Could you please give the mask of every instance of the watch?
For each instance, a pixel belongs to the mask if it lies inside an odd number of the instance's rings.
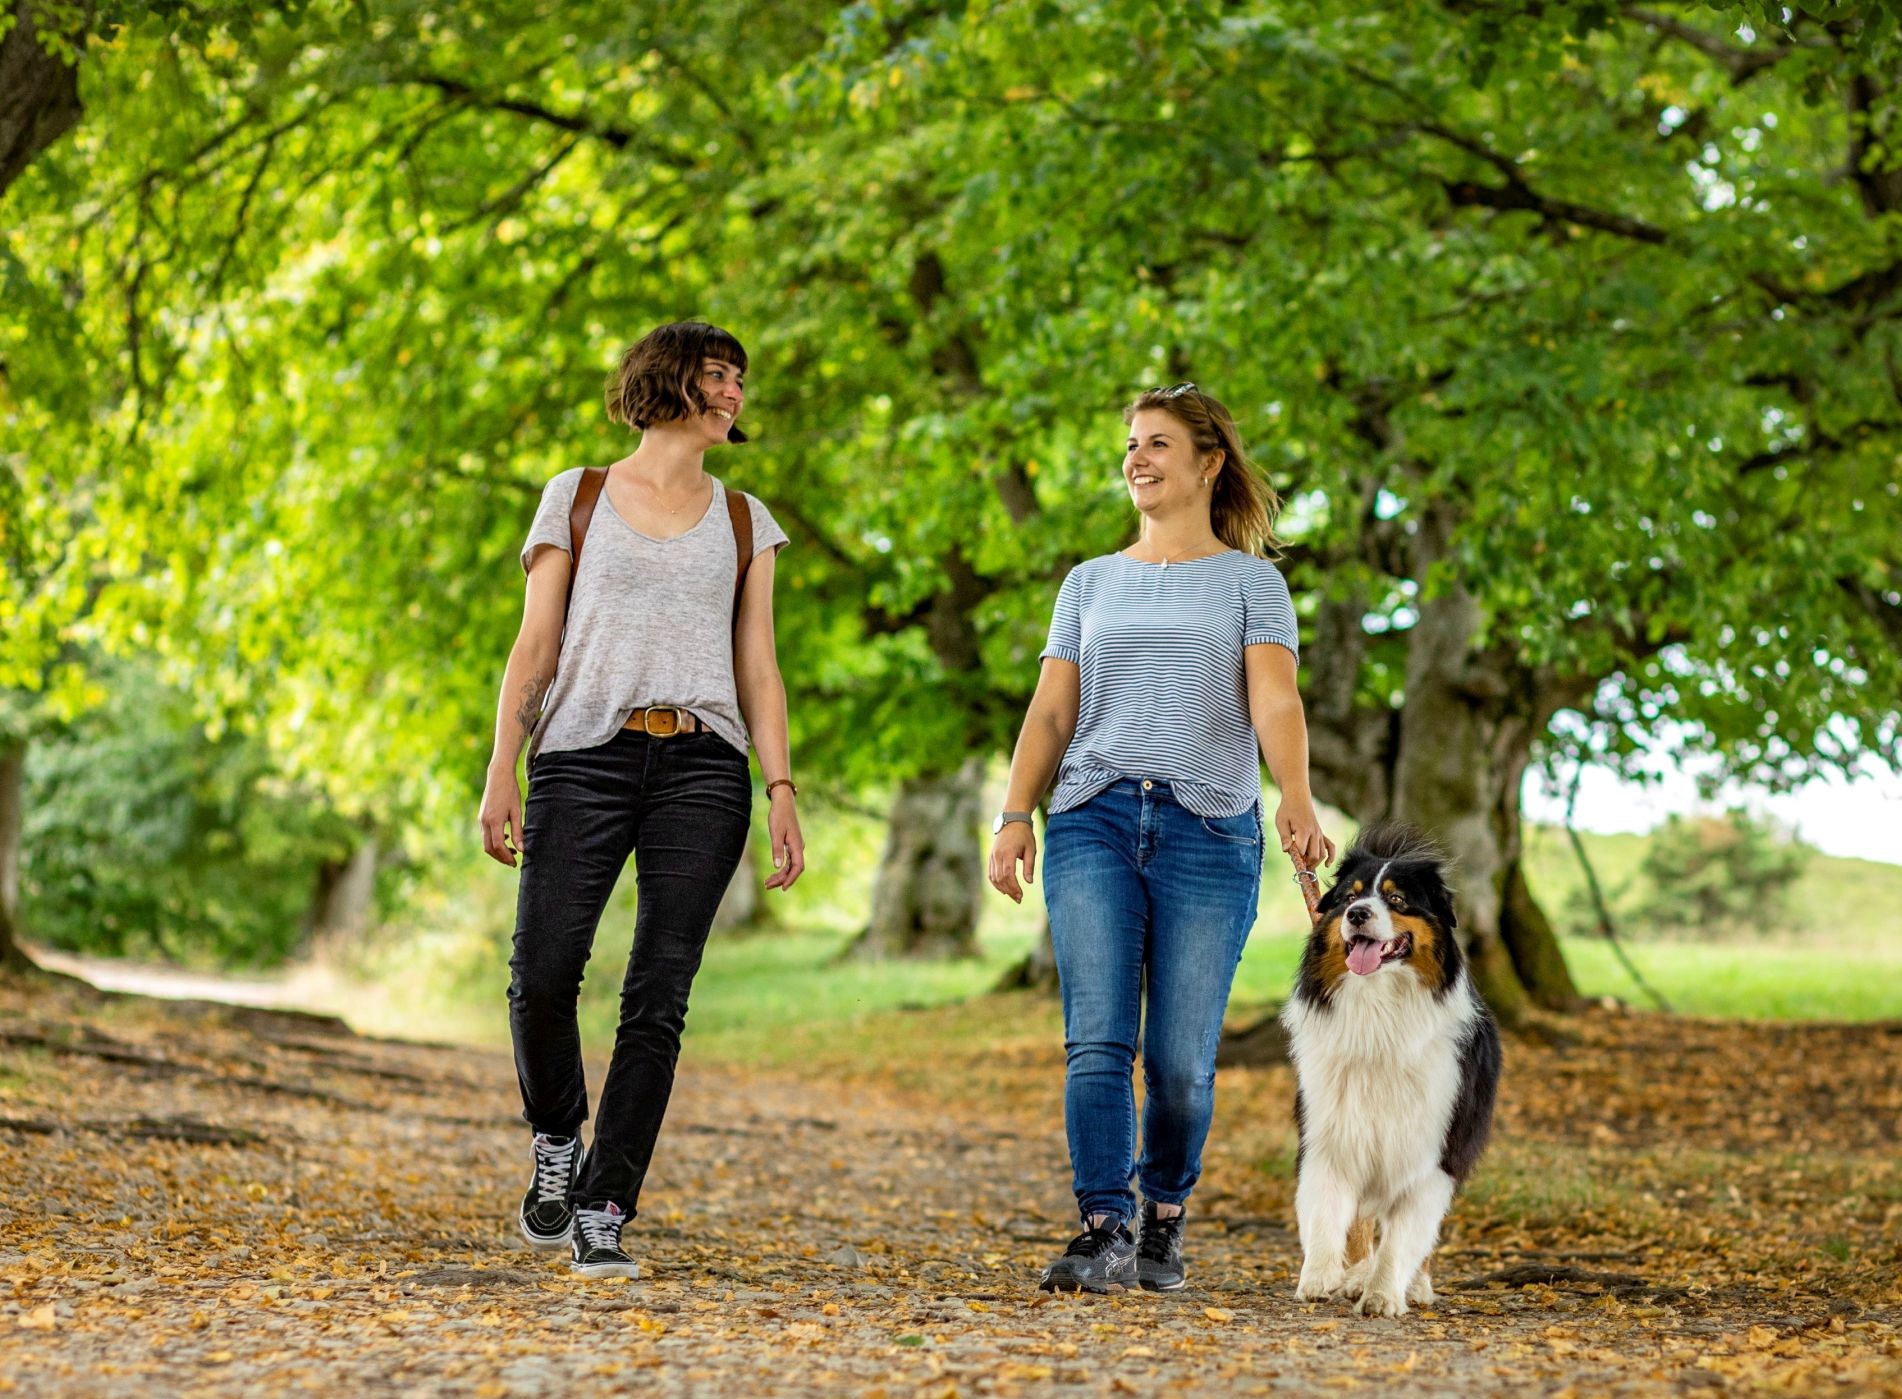
[[[994,835],[1000,832],[1004,826],[1012,822],[1020,821],[1030,825],[1033,817],[1029,811],[1006,811],[1000,813],[995,819],[991,828]]]

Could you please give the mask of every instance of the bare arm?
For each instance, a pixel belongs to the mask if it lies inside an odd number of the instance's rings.
[[[517,759],[538,718],[556,670],[573,564],[568,553],[558,547],[544,546],[537,551],[529,569],[522,623],[506,664],[498,702],[494,741],[479,819],[487,854],[513,867],[516,850],[521,849],[521,796],[515,773]]]
[[[1309,785],[1309,754],[1304,712],[1297,685],[1297,660],[1288,648],[1273,643],[1247,646],[1244,651],[1249,713],[1261,751],[1281,798],[1275,819],[1283,849],[1309,870],[1333,861],[1334,844],[1320,830]]]
[[[1004,809],[1023,812],[1032,809],[1044,796],[1076,729],[1080,700],[1080,672],[1076,664],[1053,657],[1046,658],[1013,755]],[[1025,823],[1012,822],[995,835],[987,873],[993,886],[1019,903],[1023,897],[1017,869],[1021,863],[1023,881],[1034,882],[1036,847],[1034,830]]]
[[[759,759],[763,777],[769,784],[791,775],[787,697],[777,661],[773,621],[773,592],[776,549],[761,552],[749,567],[741,600],[735,640],[736,688],[743,717]],[[769,796],[768,827],[775,873],[765,881],[768,888],[789,889],[805,868],[803,838],[798,825],[794,793],[783,785],[773,788]]]

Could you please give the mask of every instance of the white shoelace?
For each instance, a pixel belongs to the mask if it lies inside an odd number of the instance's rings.
[[[625,1217],[603,1210],[582,1209],[576,1212],[575,1223],[587,1247],[619,1251],[619,1234]]]
[[[535,1173],[538,1194],[543,1201],[565,1200],[569,1192],[571,1171],[578,1140],[571,1138],[559,1145],[551,1138],[539,1134],[534,1137]]]

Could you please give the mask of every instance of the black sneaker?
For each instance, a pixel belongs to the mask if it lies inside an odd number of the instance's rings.
[[[574,1214],[570,1196],[579,1165],[579,1144],[577,1138],[536,1133],[533,1138],[534,1174],[517,1215],[520,1232],[531,1246],[544,1249],[562,1248],[569,1243]]]
[[[594,1208],[582,1208],[576,1211],[572,1245],[572,1266],[574,1271],[595,1278],[634,1278],[639,1276],[638,1266],[620,1246],[620,1233],[626,1217],[623,1211],[611,1201]]]
[[[1138,1281],[1136,1262],[1137,1242],[1127,1225],[1119,1220],[1113,1225],[1088,1227],[1068,1244],[1062,1256],[1043,1269],[1038,1286],[1045,1291],[1071,1291],[1110,1292],[1136,1286]]]
[[[1141,1225],[1136,1266],[1139,1284],[1144,1290],[1163,1291],[1179,1290],[1185,1285],[1185,1275],[1181,1256],[1183,1228],[1187,1213],[1180,1212],[1168,1217],[1159,1217],[1155,1203],[1145,1201]]]

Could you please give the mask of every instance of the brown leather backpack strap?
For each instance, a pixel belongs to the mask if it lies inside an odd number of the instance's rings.
[[[725,494],[736,546],[737,564],[733,611],[733,623],[737,630],[740,603],[747,573],[753,556],[753,523],[750,509],[743,494],[727,486]]]
[[[570,510],[571,571],[569,585],[569,595],[571,596],[584,541],[599,497],[607,477],[607,468],[584,468]]]

